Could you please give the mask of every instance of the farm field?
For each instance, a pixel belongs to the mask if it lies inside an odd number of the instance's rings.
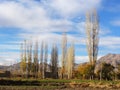
[[[52,79],[39,80],[31,79],[27,80],[27,79],[1,79],[0,82],[0,90],[119,90],[120,88],[120,82],[118,81],[107,81],[91,80],[77,80],[79,79],[73,80],[68,80]]]

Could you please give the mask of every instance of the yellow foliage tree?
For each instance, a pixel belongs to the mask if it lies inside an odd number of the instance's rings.
[[[75,59],[74,54],[74,45],[72,45],[68,48],[67,57],[67,64],[66,68],[68,79],[71,79],[73,77],[74,65],[74,57]]]
[[[93,65],[86,63],[87,64],[80,65],[77,70],[79,71],[77,72],[81,75],[82,79],[90,79],[93,74],[94,76],[94,72],[90,72],[93,71],[94,67]]]
[[[62,79],[66,77],[66,73],[65,70],[66,72],[67,60],[67,38],[66,33],[63,34],[62,43],[62,52],[61,65],[62,65],[61,68],[61,77]]]
[[[23,75],[26,73],[26,67],[28,66],[26,65],[27,58],[26,58],[26,40],[24,41],[24,50],[23,50],[23,44],[21,44],[21,63],[20,63],[20,67]],[[23,52],[23,51],[25,51]]]

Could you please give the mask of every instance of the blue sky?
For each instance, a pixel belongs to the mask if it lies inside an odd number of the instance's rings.
[[[68,39],[68,43],[75,42],[76,58],[76,62],[79,63],[88,61],[88,58],[86,49],[85,38],[85,13],[90,10],[96,8],[97,11],[99,16],[100,32],[99,53],[98,58],[105,55],[109,53],[113,53],[120,54],[120,30],[119,32],[120,24],[120,11],[119,13],[120,5],[119,6],[120,2],[119,0],[0,0],[0,65],[7,65],[18,62],[20,57],[20,43],[22,43],[25,39],[34,41],[34,40],[38,39],[39,40],[39,44],[44,40],[45,42],[49,44],[49,48],[50,48],[52,44],[56,42],[58,44],[56,45],[60,46],[62,37],[62,33],[66,31]],[[50,50],[49,53],[52,49],[48,49]],[[59,47],[59,51],[60,51],[60,47]]]

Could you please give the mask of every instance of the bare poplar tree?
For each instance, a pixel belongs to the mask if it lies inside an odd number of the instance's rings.
[[[21,58],[20,67],[22,75],[23,75],[23,63],[24,65],[23,57],[24,59],[23,52],[23,43],[21,43],[21,49],[20,47],[21,53],[21,57],[20,55]]]
[[[39,67],[41,76],[43,79],[43,47],[44,45],[42,41],[41,45],[41,49],[40,52],[41,50],[40,55],[40,62]]]
[[[38,64],[39,66],[38,57],[38,41],[36,41],[34,49],[34,74],[36,79],[38,76],[38,67],[39,69]]]
[[[56,45],[53,45],[51,53],[51,70],[53,77],[54,78],[58,78],[58,49]]]
[[[98,50],[99,36],[99,25],[98,16],[95,10],[94,9],[93,16],[93,28],[92,26],[93,32],[93,38],[92,36],[93,44],[93,64],[96,63],[97,58],[98,54]]]
[[[75,56],[74,49],[74,45],[72,45],[68,48],[67,55],[67,73],[68,79],[71,79],[73,77],[74,65]]]
[[[87,41],[86,39],[87,44],[87,48],[89,59],[91,65],[94,65],[96,62],[98,53],[98,49],[99,35],[98,37],[99,32],[98,17],[96,11],[95,11],[93,12],[92,13],[92,14],[88,12],[86,15],[86,29]]]
[[[27,63],[26,50],[26,41],[25,39],[24,44],[21,44],[21,61],[20,65],[22,72],[23,75],[25,75],[27,70]]]
[[[27,70],[28,73],[28,77],[32,71],[32,43],[33,42],[29,41],[27,47],[27,51],[28,59],[27,66],[28,72]]]
[[[92,23],[91,22],[91,18],[90,13],[87,13],[86,16],[86,33],[87,37],[86,41],[87,45],[87,50],[89,58],[90,64],[92,64],[92,45],[91,32],[92,31],[91,28]]]
[[[27,54],[25,53],[27,53],[26,40],[24,42],[24,59],[23,63],[24,61],[24,65],[23,68],[24,66],[24,71],[27,76]]]
[[[67,38],[66,33],[63,34],[62,43],[62,58],[61,63],[62,61],[61,66],[62,64],[61,71],[61,78],[64,78],[66,73],[65,74],[66,68],[65,70],[66,62],[67,50]]]
[[[44,55],[44,79],[45,77],[45,73],[47,69],[47,65],[48,53],[48,48],[47,44],[45,44],[44,49],[45,50]]]

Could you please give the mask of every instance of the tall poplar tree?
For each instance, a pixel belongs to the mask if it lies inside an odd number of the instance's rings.
[[[51,53],[51,70],[53,78],[58,78],[58,49],[56,45],[53,45]]]
[[[23,63],[24,65],[23,59],[24,55],[23,57],[23,43],[21,43],[20,51],[21,49],[20,53],[21,51],[21,57],[20,55],[21,59],[20,57],[21,60],[20,65],[21,73],[23,76],[23,70],[24,72],[23,67]]]
[[[26,41],[25,39],[24,44],[21,44],[21,63],[20,64],[23,76],[26,74],[28,73],[26,73],[27,69],[27,62],[26,49]]]
[[[47,70],[47,65],[48,53],[48,47],[46,43],[44,46],[44,55],[43,68],[43,80],[45,78],[45,74]]]
[[[44,47],[43,49],[44,43],[42,41],[41,45],[40,56],[40,64],[39,65],[41,77],[43,78],[43,51]]]
[[[28,60],[27,65],[28,63],[27,67],[28,71],[26,72],[28,72],[28,76],[31,74],[32,70],[32,43],[33,42],[29,41],[27,46],[27,50]]]
[[[93,65],[96,63],[98,53],[98,49],[99,37],[99,25],[98,16],[96,12],[96,10],[93,11],[95,12],[90,13],[89,11],[86,15],[86,33],[87,37],[86,41],[87,45],[87,49],[89,58],[90,64]]]
[[[34,53],[34,74],[36,79],[38,76],[38,72],[39,64],[38,60],[39,62],[38,57],[38,41],[35,42]]]
[[[65,73],[66,69],[65,66],[66,68],[66,62],[67,64],[66,60],[67,61],[66,57],[67,59],[67,38],[66,33],[64,33],[62,39],[62,52],[61,65],[62,65],[61,68],[61,76],[62,80],[66,75],[66,71]]]
[[[68,48],[67,55],[67,71],[66,69],[68,78],[69,79],[73,78],[74,64],[75,56],[74,45],[72,45]]]

